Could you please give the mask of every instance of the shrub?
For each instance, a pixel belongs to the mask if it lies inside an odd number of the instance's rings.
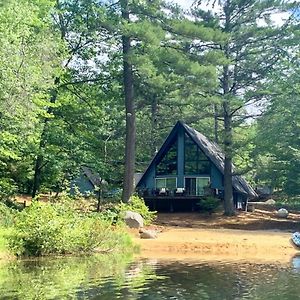
[[[209,212],[207,213],[212,214],[217,209],[220,204],[220,200],[216,198],[212,197],[204,197],[206,198],[202,198],[200,202],[197,203],[198,206],[200,210],[204,212]]]
[[[13,220],[16,213],[17,212],[13,209],[9,207],[5,204],[1,202],[0,203],[0,226],[7,227],[11,226],[13,224]]]
[[[276,200],[276,205],[275,205],[277,209],[281,208],[285,208],[289,210],[300,210],[300,196],[296,197],[284,197],[277,199]]]
[[[128,235],[120,227],[112,228],[110,223],[100,218],[98,214],[81,214],[65,203],[63,204],[58,203],[54,204],[48,203],[33,202],[31,206],[18,213],[15,224],[9,239],[9,245],[14,254],[18,255],[39,256],[53,254],[62,254],[89,253],[96,250],[102,252],[117,250],[123,251],[132,249],[131,241]]]
[[[118,206],[117,208],[119,211],[120,217],[126,211],[133,211],[138,213],[142,216],[144,220],[144,224],[147,225],[151,224],[156,218],[157,211],[150,211],[148,207],[146,206],[144,201],[143,199],[135,195],[131,197],[129,202],[125,203],[121,202]]]
[[[116,225],[114,224],[120,223],[121,219],[120,218],[118,209],[116,207],[113,207],[109,208],[104,209],[106,210],[101,211],[100,215],[101,219],[102,219],[110,223],[111,224]]]
[[[0,201],[6,201],[12,199],[13,196],[15,195],[17,188],[15,184],[12,179],[6,178],[2,178],[0,181]]]

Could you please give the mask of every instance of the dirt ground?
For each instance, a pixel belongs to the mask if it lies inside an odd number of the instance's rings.
[[[206,214],[194,213],[159,213],[155,224],[160,226],[192,228],[218,228],[229,229],[252,230],[281,230],[293,232],[296,231],[300,231],[300,212],[296,213],[289,213],[288,219],[281,219],[276,216],[276,210],[261,210],[257,209],[253,212],[239,211],[235,217],[225,217],[222,212],[212,214],[211,216]]]
[[[158,258],[220,260],[245,260],[255,262],[274,262],[287,263],[296,255],[300,254],[300,249],[296,248],[291,242],[291,232],[300,231],[300,213],[290,213],[287,219],[281,219],[276,216],[276,211],[257,210],[254,212],[240,212],[234,217],[225,217],[220,213],[214,214],[210,216],[197,213],[170,213],[166,214],[160,213],[154,226],[150,228],[159,232],[157,239],[150,240],[140,239],[137,232],[134,233],[136,243],[140,245],[142,257]]]

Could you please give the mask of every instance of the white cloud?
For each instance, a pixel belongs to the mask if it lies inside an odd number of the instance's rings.
[[[286,20],[290,17],[290,13],[286,12],[282,12],[284,13],[276,13],[271,16],[271,20],[278,26],[282,26]]]
[[[176,3],[183,7],[185,9],[189,9],[194,2],[194,0],[173,0],[172,2]]]

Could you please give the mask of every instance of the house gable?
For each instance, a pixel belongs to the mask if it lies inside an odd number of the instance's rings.
[[[162,146],[137,184],[137,188],[156,189],[158,178],[162,177],[167,178],[176,177],[176,188],[185,188],[185,181],[187,177],[204,177],[206,176],[210,178],[210,186],[214,189],[223,190],[224,156],[219,146],[209,140],[203,135],[194,129],[183,123],[178,121],[172,130]],[[233,187],[236,192],[246,195],[250,198],[256,197],[256,193],[248,183],[240,176],[233,176]],[[173,187],[173,181],[169,179],[170,183]],[[177,151],[174,151],[175,144]],[[170,154],[170,149],[172,153]]]

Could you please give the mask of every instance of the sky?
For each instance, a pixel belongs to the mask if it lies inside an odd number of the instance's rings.
[[[275,24],[277,24],[279,26],[283,25],[284,21],[288,16],[290,14],[286,13],[282,14],[283,13],[279,13],[271,16],[271,17]],[[189,9],[195,0],[173,0],[174,3],[178,3],[180,5],[185,9]],[[299,14],[300,16],[300,11]]]
[[[179,4],[180,5],[184,8],[187,9],[191,6],[194,1],[195,0],[173,0],[174,2]]]

